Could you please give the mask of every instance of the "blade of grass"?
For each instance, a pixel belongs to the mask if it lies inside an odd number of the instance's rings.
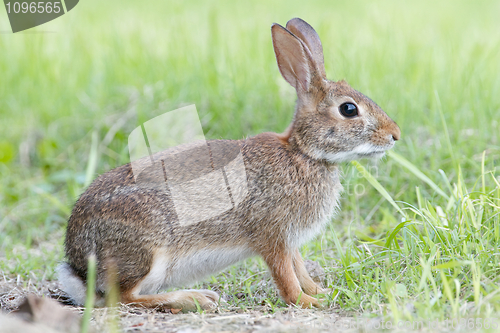
[[[356,161],[351,161],[351,165],[352,163],[356,168],[363,176],[391,205],[396,208],[397,211],[406,219],[407,219],[406,213],[398,206],[391,196],[383,186],[358,162]]]
[[[92,139],[91,148],[87,165],[84,185],[85,187],[89,186],[93,179],[97,167],[98,153],[98,134],[95,130],[92,134]]]
[[[418,178],[426,183],[437,193],[447,199],[449,199],[449,195],[448,195],[436,184],[413,164],[406,159],[400,155],[392,151],[388,151],[388,156],[410,171]]]
[[[444,291],[445,296],[447,297],[452,307],[453,314],[456,315],[458,312],[458,308],[459,304],[458,303],[453,295],[452,291],[447,278],[443,270],[439,270]]]
[[[481,170],[482,188],[482,193],[485,194],[486,194],[486,190],[485,175],[485,157],[486,151],[483,151],[481,165]]]
[[[438,91],[434,89],[434,92],[436,99],[437,108],[441,119],[448,148],[451,158],[453,162],[453,166],[456,168],[458,165],[457,161],[454,154],[453,146],[452,146],[447,125],[442,108],[442,107]]]
[[[96,259],[95,255],[91,255],[88,259],[87,278],[87,293],[86,297],[85,308],[82,320],[82,324],[81,333],[86,333],[89,331],[92,312],[94,306],[95,300],[95,295],[96,273]]]
[[[398,233],[409,221],[406,221],[399,223],[393,230],[390,235],[387,239],[386,244],[385,242],[385,247],[388,248],[393,240],[396,242],[395,238]]]

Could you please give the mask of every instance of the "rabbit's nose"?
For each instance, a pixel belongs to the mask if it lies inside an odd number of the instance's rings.
[[[391,129],[390,134],[391,134],[394,141],[398,141],[400,139],[401,133],[399,126],[395,123],[393,123],[393,125]]]

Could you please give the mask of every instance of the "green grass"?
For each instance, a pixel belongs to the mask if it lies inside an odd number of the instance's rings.
[[[384,316],[395,319],[439,319],[466,317],[499,317],[500,174],[496,169],[500,158],[500,61],[500,3],[496,1],[385,1],[244,2],[98,1],[86,0],[65,16],[25,33],[0,34],[0,252],[0,272],[26,279],[53,279],[56,262],[62,258],[62,237],[71,206],[90,180],[97,175],[128,161],[127,135],[142,122],[183,105],[196,103],[206,137],[236,139],[266,131],[283,131],[291,120],[295,98],[294,92],[279,75],[272,48],[270,30],[271,22],[283,23],[298,15],[316,27],[323,41],[327,76],[332,79],[346,79],[353,87],[374,99],[402,128],[402,140],[383,162],[343,165],[345,191],[341,212],[321,238],[302,247],[303,256],[319,261],[327,272],[326,281],[335,292],[325,302],[365,316]],[[208,280],[209,286],[234,294],[240,291],[256,297],[234,298],[232,304],[246,308],[265,302],[272,309],[284,306],[273,287],[262,283],[265,267],[260,260],[250,260]],[[0,31],[10,31],[5,11],[0,8]]]

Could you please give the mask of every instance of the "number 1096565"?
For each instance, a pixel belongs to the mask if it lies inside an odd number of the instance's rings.
[[[49,1],[45,2],[9,2],[5,4],[8,14],[14,13],[18,14],[19,13],[33,13],[31,14],[38,13],[58,13],[62,11],[62,6],[60,1]]]

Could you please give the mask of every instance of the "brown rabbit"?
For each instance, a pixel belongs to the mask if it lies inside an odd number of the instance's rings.
[[[380,157],[400,138],[400,129],[377,104],[342,81],[334,82],[326,79],[321,41],[315,30],[303,20],[295,18],[288,22],[285,28],[277,24],[272,25],[272,39],[279,69],[284,79],[296,89],[298,98],[293,121],[284,134],[265,133],[240,141],[209,140],[211,170],[220,170],[240,152],[246,177],[237,177],[226,171],[226,181],[234,191],[245,194],[239,199],[231,198],[232,207],[215,216],[181,223],[174,203],[172,191],[160,184],[195,178],[185,165],[198,166],[204,153],[183,154],[184,161],[176,160],[172,151],[159,152],[151,157],[159,171],[142,172],[148,186],[139,185],[131,164],[121,166],[98,177],[78,200],[69,219],[65,243],[67,262],[59,266],[59,278],[65,291],[79,304],[84,304],[88,256],[97,256],[97,294],[102,296],[106,291],[110,265],[114,266],[122,302],[146,306],[192,310],[196,309],[196,301],[204,308],[213,307],[219,300],[218,294],[208,290],[184,290],[155,294],[159,290],[191,283],[248,257],[259,255],[264,259],[283,298],[289,304],[299,303],[304,307],[319,306],[318,300],[312,296],[323,291],[308,275],[298,248],[319,234],[334,216],[342,188],[339,178],[338,163],[366,157]],[[162,177],[166,164],[170,163],[174,176]],[[196,189],[201,193],[211,185],[201,185]],[[201,169],[194,174],[209,174]],[[147,163],[147,157],[138,163]]]

